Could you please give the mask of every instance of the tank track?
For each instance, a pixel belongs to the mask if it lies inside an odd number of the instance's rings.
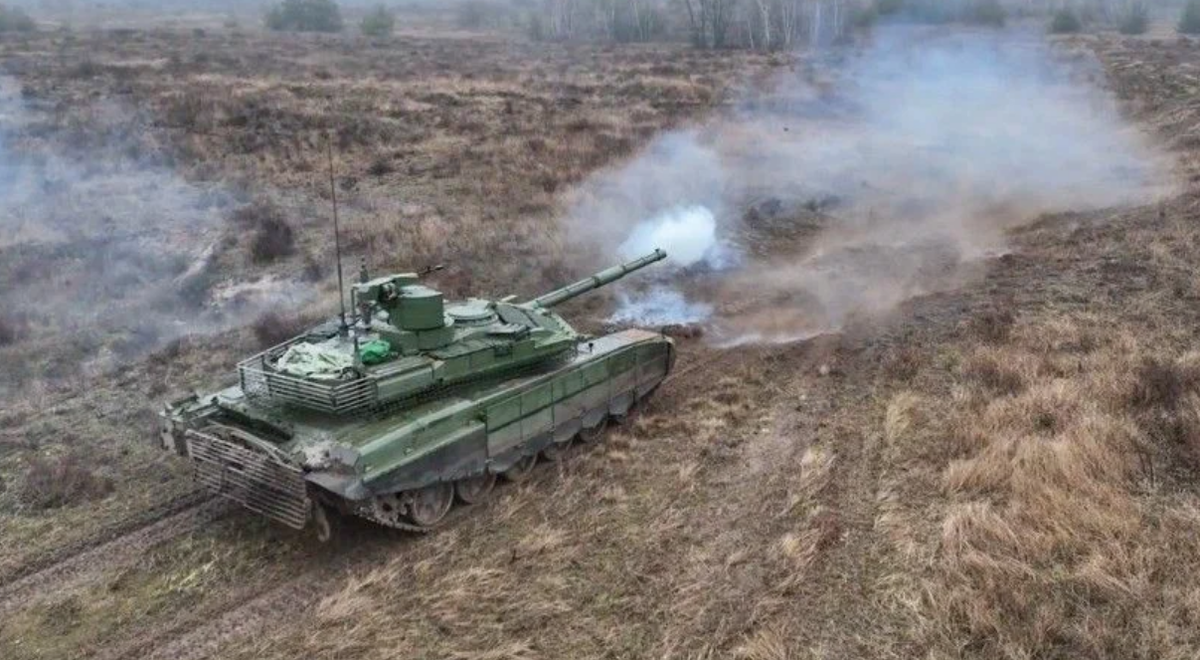
[[[426,527],[387,518],[374,513],[374,507],[361,507],[354,510],[354,515],[370,521],[374,523],[388,528],[406,532],[413,532],[423,534],[427,534],[437,530],[441,526],[430,527]]]

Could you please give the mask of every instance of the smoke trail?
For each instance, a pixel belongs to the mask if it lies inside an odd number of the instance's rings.
[[[659,139],[629,165],[585,182],[566,222],[571,234],[594,245],[621,246],[661,237],[685,248],[685,259],[695,257],[695,244],[730,255],[735,267],[716,275],[679,271],[670,282],[685,304],[711,304],[710,335],[721,341],[785,341],[839,328],[852,314],[885,312],[914,295],[956,287],[977,273],[979,260],[1006,251],[1005,231],[1044,213],[1142,202],[1154,194],[1153,182],[1166,180],[1162,157],[1119,117],[1113,98],[1088,80],[1098,78],[1096,64],[1084,58],[1067,59],[1030,33],[950,34],[899,28],[880,32],[874,42],[844,64],[800,76],[788,73],[768,92],[745,100],[730,116]],[[671,209],[709,209],[715,228],[704,211],[681,214]]]

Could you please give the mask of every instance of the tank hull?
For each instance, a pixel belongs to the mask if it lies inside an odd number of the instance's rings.
[[[295,419],[294,415],[256,409],[239,395],[237,388],[169,406],[163,414],[163,445],[192,459],[198,481],[210,491],[289,526],[300,529],[321,516],[320,506],[404,529],[423,529],[429,517],[417,515],[421,494],[437,493],[440,499],[447,488],[516,471],[549,448],[563,446],[580,433],[595,429],[612,417],[621,417],[662,383],[675,365],[673,341],[657,333],[630,329],[581,344],[575,354],[547,368],[526,375],[445,392],[408,410],[380,411],[353,421],[311,415],[294,424],[273,425],[271,419]]]

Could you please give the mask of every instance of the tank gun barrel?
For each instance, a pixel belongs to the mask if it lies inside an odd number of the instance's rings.
[[[549,308],[588,292],[616,281],[633,272],[666,258],[668,253],[661,249],[656,249],[654,252],[634,260],[608,268],[584,279],[531,300],[530,304],[544,308]]]

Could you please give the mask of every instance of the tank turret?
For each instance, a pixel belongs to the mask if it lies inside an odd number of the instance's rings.
[[[582,336],[550,308],[613,282],[667,257],[662,249],[613,267],[524,303],[476,299],[447,303],[441,292],[422,284],[416,273],[391,274],[355,284],[352,290],[357,311],[348,333],[340,333],[333,324],[326,324],[239,364],[239,381],[248,398],[338,414],[354,412],[411,398],[463,382],[504,377],[553,363],[576,351]]]

